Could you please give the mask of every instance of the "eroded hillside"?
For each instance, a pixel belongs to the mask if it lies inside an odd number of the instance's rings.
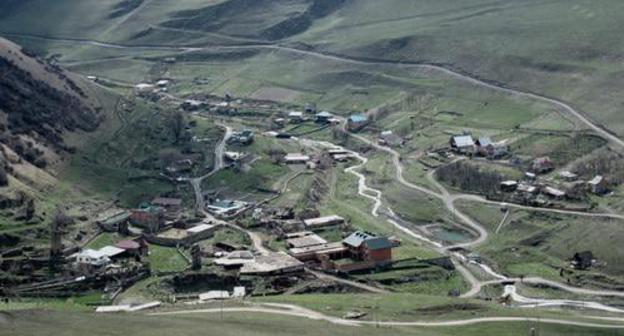
[[[63,141],[64,132],[85,131],[93,131],[98,125],[101,119],[98,106],[81,85],[60,68],[24,54],[17,46],[5,40],[0,40],[0,107],[0,140],[4,150],[10,150],[22,159],[35,165],[40,168],[45,168],[51,156],[73,151]]]

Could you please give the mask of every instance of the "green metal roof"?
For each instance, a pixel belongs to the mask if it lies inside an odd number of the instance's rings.
[[[368,248],[372,250],[377,250],[381,249],[392,248],[396,245],[385,237],[376,237],[373,235],[366,232],[358,231],[353,233],[343,240],[344,244],[354,247],[359,247],[363,244]]]

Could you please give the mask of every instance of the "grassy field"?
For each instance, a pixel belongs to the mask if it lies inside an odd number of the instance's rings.
[[[437,63],[489,80],[563,99],[617,133],[624,133],[620,110],[623,101],[614,88],[621,87],[621,18],[624,6],[615,0],[496,1],[481,0],[451,1],[366,0],[338,2],[324,10],[309,6],[314,1],[183,0],[177,1],[61,0],[5,1],[0,4],[0,31],[70,39],[78,38],[140,46],[169,45],[217,46],[274,41],[319,51],[392,61]],[[321,108],[343,116],[383,106],[374,126],[362,134],[375,140],[380,130],[392,130],[407,139],[400,151],[408,180],[431,188],[424,175],[429,171],[418,159],[426,150],[446,145],[450,135],[466,131],[498,140],[513,139],[512,150],[524,158],[548,155],[561,167],[605,144],[603,140],[578,131],[586,128],[547,104],[482,88],[441,73],[392,65],[366,65],[278,50],[257,48],[184,52],[154,48],[127,49],[13,36],[30,50],[58,58],[61,64],[83,75],[95,75],[117,86],[100,98],[113,107],[118,99],[112,92],[129,94],[127,86],[164,77],[173,79],[169,92],[175,95],[210,94],[271,99],[298,105],[313,101]],[[183,151],[166,129],[170,106],[132,100],[133,109],[110,115],[97,133],[67,139],[80,150],[59,174],[59,182],[41,194],[39,212],[50,214],[58,203],[77,203],[86,197],[93,205],[114,199],[128,208],[162,193],[175,192],[190,201],[188,186],[176,186],[158,177],[159,169],[152,166],[162,150]],[[622,231],[620,222],[513,210],[506,224],[477,251],[506,275],[537,275],[565,282],[558,271],[575,252],[591,249],[601,264],[596,269],[567,275],[572,282],[587,285],[622,283],[624,269],[620,264]],[[123,334],[212,333],[239,335],[256,334],[349,334],[474,335],[527,334],[527,324],[494,324],[436,329],[328,327],[327,323],[260,315],[194,316],[159,318],[122,315],[98,317],[76,312],[55,320],[56,312],[31,311],[9,318],[9,327],[0,330],[15,335],[48,332],[52,334],[122,334],[107,326],[123,325]],[[469,317],[498,310],[478,304],[459,307],[445,295],[451,289],[467,287],[459,275],[428,267],[416,270],[384,272],[367,276],[381,282],[400,276],[430,277],[426,281],[389,285],[401,293],[387,296],[300,296],[275,299],[302,304],[337,316],[354,307],[369,312],[368,318],[435,318],[434,314]],[[302,208],[315,205],[324,215],[339,214],[356,228],[399,237],[403,245],[394,251],[395,259],[436,257],[440,255],[393,228],[384,218],[370,215],[371,201],[357,194],[357,180],[340,166],[324,177],[331,190],[315,204],[307,196],[318,176],[305,174],[295,178],[274,205]],[[384,190],[384,201],[401,217],[418,226],[435,224],[431,231],[440,240],[465,241],[471,236],[455,227],[455,220],[442,204],[395,182],[395,171],[387,155],[369,151],[370,163],[362,170],[371,186]],[[278,147],[290,153],[303,150],[295,142],[259,137],[252,146],[228,148],[254,154],[259,159],[242,171],[227,169],[204,181],[203,190],[221,190],[226,196],[250,198],[261,189],[277,189],[298,169],[272,164],[267,150]],[[183,271],[188,265],[175,249],[151,246],[150,263],[157,272]],[[206,154],[199,170],[212,166],[212,149],[222,134],[210,118],[196,118],[195,136],[213,139],[196,149]],[[458,202],[458,206],[494,233],[503,215],[497,207]],[[601,334],[595,330],[540,326],[540,335]],[[248,240],[235,232],[223,232],[205,244],[223,240],[247,246]],[[95,249],[114,242],[112,235],[102,235],[88,245]],[[128,297],[144,295],[153,279],[133,287]],[[15,229],[0,217],[0,231]],[[516,179],[519,171],[496,167]],[[329,130],[310,136],[328,140]],[[326,232],[327,238],[337,239],[339,232]],[[176,57],[175,64],[162,62],[167,57]],[[264,121],[237,121],[237,126]],[[218,12],[208,6],[219,3]],[[605,205],[621,203],[597,200]]]
[[[622,252],[613,243],[622,232],[620,222],[616,220],[600,219],[590,219],[567,215],[557,215],[526,211],[512,210],[511,214],[498,233],[491,235],[487,243],[478,248],[478,251],[497,265],[503,273],[514,276],[527,275],[536,275],[560,281],[568,279],[573,282],[590,285],[600,284],[609,286],[614,282],[618,283],[622,281],[622,269],[617,261]],[[471,202],[460,202],[457,206],[473,218],[478,220],[491,232],[495,231],[503,217],[498,207],[486,206]],[[562,268],[570,271],[567,260],[577,252],[591,250],[599,261],[598,265],[587,271],[573,271],[562,278],[558,272]]]
[[[547,325],[542,323],[494,323],[469,326],[436,328],[386,327],[362,327],[358,328],[333,325],[323,322],[300,318],[285,318],[281,316],[254,313],[214,314],[197,314],[174,316],[147,316],[134,314],[94,315],[90,313],[47,310],[28,310],[2,314],[3,327],[0,331],[0,335],[23,336],[36,334],[44,336],[49,335],[73,336],[86,334],[93,335],[125,335],[129,333],[140,336],[147,335],[169,335],[173,333],[180,335],[215,334],[227,336],[268,335],[363,335],[378,335],[382,334],[427,336],[440,335],[502,335],[519,336],[527,334],[531,328],[537,328],[541,334],[557,336],[582,335],[621,335],[620,331]]]
[[[149,255],[148,260],[150,264],[151,269],[158,272],[178,272],[187,269],[188,263],[185,258],[180,255],[178,251],[174,248],[170,248],[153,245],[149,245]]]

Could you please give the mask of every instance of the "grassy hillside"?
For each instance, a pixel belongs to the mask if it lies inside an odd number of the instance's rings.
[[[95,315],[89,313],[79,312],[44,310],[28,310],[4,313],[0,315],[0,335],[18,336],[35,334],[40,335],[124,335],[131,334],[139,336],[147,335],[154,336],[175,334],[180,335],[212,334],[241,336],[254,335],[354,335],[377,335],[382,334],[428,336],[459,335],[502,335],[518,336],[526,335],[532,327],[539,329],[540,334],[556,336],[563,335],[621,335],[622,333],[616,330],[571,327],[528,323],[495,323],[456,327],[430,328],[396,327],[350,327],[334,325],[302,318],[288,318],[267,314],[248,313],[228,314],[198,314],[174,316],[161,316],[153,317],[133,314]]]
[[[0,3],[0,12],[5,13],[0,23],[0,31],[56,37],[91,39],[129,44],[158,45],[215,45],[277,42],[305,45],[316,50],[374,59],[439,63],[487,79],[566,100],[612,131],[624,133],[624,123],[618,114],[623,102],[613,89],[622,85],[620,64],[624,50],[619,38],[622,34],[620,19],[624,10],[624,4],[616,0],[602,0],[591,2],[584,0],[557,0],[545,2],[532,0],[508,1],[468,0],[459,4],[452,0],[434,1],[391,0],[382,2],[370,0],[353,1],[287,0],[265,2],[240,0],[214,1],[183,0],[174,2],[152,1],[92,1],[61,0],[53,2],[34,0],[26,2],[11,1]],[[55,49],[49,41],[38,41],[38,48]],[[373,79],[358,77],[367,82]]]

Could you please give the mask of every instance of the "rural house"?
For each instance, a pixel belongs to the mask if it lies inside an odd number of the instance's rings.
[[[158,197],[154,199],[153,199],[151,203],[152,205],[163,208],[169,212],[177,212],[181,210],[182,206],[182,201],[180,198]]]
[[[288,113],[288,118],[290,123],[299,123],[304,121],[304,117],[303,112],[293,111],[292,111]]]
[[[588,182],[588,186],[589,186],[591,192],[595,194],[600,195],[604,194],[608,192],[608,185],[607,181],[603,176],[599,175],[598,175]]]
[[[368,117],[366,115],[362,114],[356,114],[349,116],[349,117],[347,121],[347,127],[348,131],[354,132],[358,132],[359,131],[368,125],[369,121]]]
[[[457,136],[453,136],[450,141],[450,145],[453,150],[459,153],[464,154],[469,154],[474,153],[475,147],[475,143],[471,135],[461,135]]]
[[[385,131],[380,134],[379,141],[380,144],[392,147],[399,147],[404,145],[405,141],[402,137],[396,134],[395,134],[391,131]]]
[[[495,159],[500,158],[508,154],[508,147],[504,143],[498,142],[499,143],[494,142],[488,137],[482,137],[477,140],[475,144],[478,152],[481,156],[488,158]]]
[[[315,122],[325,124],[330,122],[330,119],[334,118],[332,117],[334,116],[330,113],[326,111],[323,111],[315,115],[316,119]]]
[[[398,242],[389,239],[385,237],[378,237],[366,232],[358,231],[353,233],[341,242],[325,243],[292,248],[288,251],[292,256],[302,261],[315,261],[320,262],[322,268],[329,271],[350,272],[372,269],[389,265],[392,261],[392,249],[398,246]]]
[[[549,157],[539,157],[541,158],[537,158],[532,162],[531,167],[531,171],[538,174],[544,174],[549,172],[555,169],[555,165]]]
[[[160,207],[144,204],[137,209],[131,210],[130,220],[133,225],[155,232],[159,231],[163,225],[165,221],[164,214],[164,209]]]

